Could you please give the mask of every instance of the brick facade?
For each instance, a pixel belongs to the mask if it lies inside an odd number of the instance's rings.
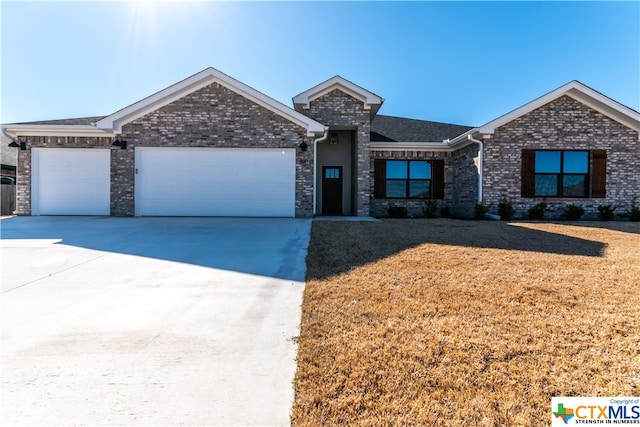
[[[564,206],[570,202],[585,207],[585,218],[594,218],[597,214],[597,206],[603,204],[612,204],[619,207],[617,212],[622,212],[629,204],[633,195],[640,195],[640,175],[639,171],[640,147],[638,133],[579,102],[568,96],[563,96],[496,129],[491,138],[485,141],[483,190],[485,204],[492,204],[494,213],[501,197],[506,196],[513,204],[519,217],[526,217],[530,207],[543,201],[551,207],[547,217],[553,218],[561,216]],[[521,198],[521,165],[523,149],[586,150],[607,150],[606,198]]]
[[[302,141],[306,141],[310,148],[306,152],[296,149],[296,188],[295,213],[297,217],[311,217],[313,212],[313,154],[312,139],[307,137],[305,129],[217,83],[213,83],[127,124],[123,128],[123,136],[131,147],[149,147],[154,146],[169,147],[272,148],[297,148]],[[133,215],[133,180],[130,180],[127,188],[121,188],[120,198],[114,205],[117,209],[112,214]],[[133,150],[125,150],[132,153],[124,161],[129,164],[122,166],[122,173],[130,174],[133,169]]]
[[[483,165],[483,204],[492,206],[490,212],[496,213],[499,201],[505,197],[514,205],[517,217],[524,218],[532,206],[543,201],[550,206],[549,218],[560,217],[564,207],[571,202],[585,207],[585,218],[595,218],[599,205],[613,204],[619,213],[625,211],[634,196],[640,197],[640,147],[638,132],[568,96],[564,95],[497,128],[490,138],[484,140]],[[305,126],[290,121],[219,83],[212,83],[199,89],[124,125],[120,138],[128,141],[127,150],[112,146],[112,137],[20,136],[20,141],[27,143],[27,150],[18,150],[16,214],[29,216],[32,212],[32,149],[37,147],[64,148],[109,149],[111,154],[111,215],[132,217],[135,213],[135,147],[296,148],[295,216],[310,217],[314,214],[314,155],[313,138],[308,137]],[[439,205],[448,207],[453,216],[471,217],[478,198],[478,144],[471,144],[453,151],[400,150],[387,151],[379,149],[372,151],[370,141],[371,113],[362,102],[337,88],[310,101],[308,109],[297,107],[300,112],[337,132],[350,130],[349,139],[352,148],[350,166],[351,186],[350,211],[360,216],[385,216],[390,205],[405,206],[411,216],[422,216],[425,199],[374,199],[375,159],[444,160],[444,199],[438,200]],[[602,198],[559,198],[523,197],[521,193],[522,150],[546,150],[606,150],[606,196]],[[298,147],[304,140],[309,148],[303,152]]]
[[[475,206],[478,201],[478,158],[479,146],[474,143],[458,150],[452,152],[452,162],[453,176],[451,188],[452,197],[451,206],[451,213],[455,216],[465,218],[470,218],[474,216],[474,210]]]
[[[375,164],[375,159],[394,160],[444,160],[444,181],[445,195],[444,199],[436,199],[439,207],[448,207],[451,209],[455,199],[453,189],[454,173],[452,153],[446,152],[422,151],[380,151],[376,150],[371,152],[370,175],[370,181],[374,184]],[[422,217],[424,208],[427,200],[423,199],[378,199],[374,198],[371,202],[371,216],[382,217],[387,216],[387,208],[390,206],[401,206],[406,208],[409,216],[416,217]]]
[[[370,178],[371,165],[370,160],[370,112],[364,108],[364,103],[337,89],[336,89],[311,101],[308,109],[300,110],[303,114],[327,126],[337,126],[343,129],[355,129],[355,154],[354,169],[352,173],[355,178],[353,189],[356,195],[355,200],[355,211],[357,216],[366,216],[370,214],[370,200],[373,190],[373,184]]]
[[[135,147],[211,147],[238,148],[242,147],[263,148],[295,148],[304,140],[311,146],[313,140],[307,137],[304,128],[276,114],[217,83],[213,83],[129,123],[123,126],[121,138],[127,140],[129,146],[124,150],[112,146],[112,138],[32,137],[22,137],[28,143],[28,150],[19,152],[20,186],[18,192],[18,214],[31,215],[31,148],[39,147],[92,148],[111,148],[111,214],[117,216],[133,216],[135,212],[134,197]],[[304,152],[296,148],[296,186],[295,214],[299,217],[311,217],[313,212],[313,147]]]

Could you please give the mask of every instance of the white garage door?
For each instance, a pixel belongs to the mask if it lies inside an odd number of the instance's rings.
[[[295,149],[232,149],[210,148],[141,148],[136,148],[136,215],[141,216],[266,216],[295,217]]]
[[[44,148],[33,148],[32,153],[32,215],[110,215],[110,149]]]

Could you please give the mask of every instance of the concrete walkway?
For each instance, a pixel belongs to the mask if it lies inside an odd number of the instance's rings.
[[[1,355],[2,393],[0,425],[288,425],[293,393],[296,347],[311,220],[275,219],[55,217],[20,217],[1,220]]]
[[[361,222],[379,222],[382,220],[369,216],[317,216],[312,219],[315,221],[340,221]]]

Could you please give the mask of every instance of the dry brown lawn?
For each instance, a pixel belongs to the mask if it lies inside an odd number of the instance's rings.
[[[314,222],[308,258],[307,284],[304,297],[292,426],[361,425],[541,426],[550,424],[551,396],[640,396],[640,223],[622,222],[547,223],[437,220],[387,220],[380,222]]]

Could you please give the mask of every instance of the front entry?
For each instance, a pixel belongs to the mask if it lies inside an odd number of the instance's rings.
[[[322,215],[342,215],[343,183],[342,170],[342,166],[324,166],[322,174]]]

